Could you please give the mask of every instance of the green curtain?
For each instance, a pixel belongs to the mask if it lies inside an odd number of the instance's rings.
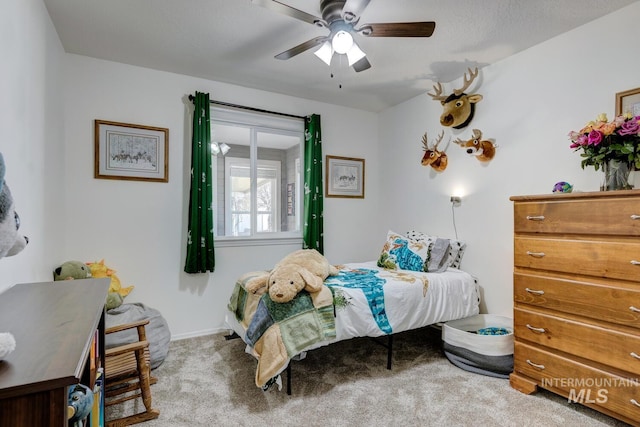
[[[215,268],[214,241],[213,234],[214,227],[213,216],[212,191],[211,140],[209,94],[196,92],[194,103],[191,164],[191,182],[189,206],[187,249],[186,259],[184,271],[188,273],[203,273],[208,270],[213,272]]]
[[[308,249],[315,249],[323,254],[323,193],[322,166],[323,162],[322,155],[321,122],[319,115],[314,114],[305,118],[304,177],[304,207],[303,248]]]

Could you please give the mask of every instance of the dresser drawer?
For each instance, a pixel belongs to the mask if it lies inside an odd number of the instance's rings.
[[[537,381],[539,386],[556,392],[560,391],[571,399],[592,407],[597,406],[627,418],[626,422],[633,421],[637,423],[640,419],[640,388],[637,381],[617,376],[593,367],[587,366],[575,361],[532,346],[516,342],[514,349],[514,367],[515,371]]]
[[[514,312],[514,321],[515,339],[524,340],[568,353],[586,359],[591,360],[635,374],[640,374],[640,334],[631,334],[610,330],[597,326],[516,308]]]
[[[620,239],[616,240],[610,239],[594,240],[541,238],[521,236],[515,236],[514,241],[514,262],[516,267],[521,267],[570,273],[577,273],[583,275],[639,281],[640,277],[640,242]]]
[[[617,284],[613,281],[608,283],[604,280],[593,279],[593,281],[585,281],[553,274],[539,275],[520,272],[515,271],[514,276],[514,301],[516,302],[583,316],[627,326],[640,328],[640,284]]]
[[[514,232],[543,233],[592,234],[640,236],[640,201],[636,198],[605,199],[605,198],[570,200],[560,198],[556,200],[533,202],[518,202],[514,204]]]

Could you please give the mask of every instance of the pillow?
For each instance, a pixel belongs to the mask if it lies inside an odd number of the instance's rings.
[[[460,267],[462,258],[466,249],[466,242],[453,239],[448,239],[450,244],[450,250],[448,258],[448,265],[453,268],[459,269]],[[435,236],[431,236],[421,232],[412,230],[406,233],[406,237],[413,240],[425,242],[427,244],[432,244],[438,238]]]
[[[417,271],[427,271],[430,250],[430,244],[426,242],[418,241],[405,237],[390,230],[377,263],[378,267],[395,270],[399,269]]]

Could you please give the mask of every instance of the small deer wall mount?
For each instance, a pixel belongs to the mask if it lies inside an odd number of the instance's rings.
[[[440,125],[447,127],[451,127],[455,129],[460,129],[465,127],[470,123],[474,116],[475,110],[475,104],[482,100],[483,96],[479,94],[469,94],[464,93],[479,74],[476,66],[475,70],[468,69],[469,77],[465,72],[463,86],[458,89],[454,89],[452,93],[448,95],[442,95],[443,89],[440,82],[433,86],[434,93],[427,92],[434,100],[440,101],[443,107],[443,112],[440,118]]]
[[[445,170],[448,163],[448,159],[446,153],[437,149],[444,136],[444,129],[438,136],[435,143],[431,148],[429,145],[427,132],[423,135],[422,140],[424,154],[420,163],[424,166],[431,166],[435,171],[441,172]]]
[[[492,141],[486,140],[482,140],[482,132],[478,129],[473,129],[473,135],[471,139],[463,140],[459,138],[453,142],[466,149],[467,154],[475,156],[480,162],[488,162],[494,158],[497,146]]]

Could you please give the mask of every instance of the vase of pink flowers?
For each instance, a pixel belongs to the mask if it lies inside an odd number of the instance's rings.
[[[605,175],[600,189],[606,191],[613,190],[630,189],[634,187],[628,182],[630,172],[634,170],[640,170],[640,117],[627,113],[615,117],[612,121],[608,121],[605,113],[599,115],[595,121],[590,121],[579,131],[573,131],[568,134],[571,141],[570,148],[580,152],[582,158],[581,167],[593,166],[596,171],[602,169]]]

